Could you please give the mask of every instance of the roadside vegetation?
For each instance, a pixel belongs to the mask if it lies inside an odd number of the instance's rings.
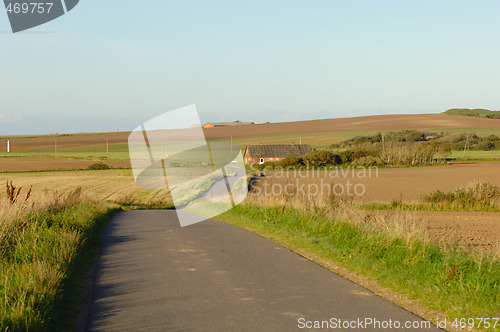
[[[498,186],[484,182],[477,182],[455,191],[446,193],[438,190],[422,197],[422,202],[418,203],[406,203],[399,201],[394,201],[391,203],[377,203],[365,204],[361,206],[362,209],[371,210],[401,210],[424,211],[477,211],[500,212],[500,189]]]
[[[5,182],[4,192],[0,192],[0,331],[70,331],[75,329],[75,318],[81,311],[83,286],[97,253],[102,232],[107,221],[118,211],[134,209],[160,209],[172,208],[172,200],[167,190],[148,190],[124,185],[123,180],[131,177],[130,171],[120,170],[107,170],[98,163],[94,168],[99,170],[83,172],[38,172],[24,173],[22,177],[14,176],[20,185],[10,179]],[[116,186],[120,182],[124,188],[114,195],[109,196],[110,189]],[[40,189],[50,185],[52,191]],[[106,196],[102,196],[100,190],[106,191]],[[45,177],[47,181],[37,182]]]
[[[0,195],[0,295],[0,330],[11,331],[28,330],[32,331],[43,330],[67,330],[73,328],[73,319],[79,309],[82,283],[95,255],[100,233],[104,224],[117,209],[117,205],[92,200],[85,196],[80,187],[66,194],[48,193],[41,195],[34,195],[31,188],[16,187],[11,181],[6,183],[6,194]]]
[[[323,197],[310,201],[306,197],[286,196],[273,199],[249,195],[245,204],[238,206],[217,218],[248,229],[270,238],[292,248],[301,248],[322,258],[329,259],[354,272],[375,280],[383,287],[387,287],[406,296],[411,300],[416,299],[430,310],[437,310],[452,318],[475,317],[497,317],[500,292],[500,264],[499,255],[486,255],[468,251],[456,245],[439,245],[426,239],[425,232],[414,219],[402,216],[398,218],[361,213],[352,202],[332,197]]]

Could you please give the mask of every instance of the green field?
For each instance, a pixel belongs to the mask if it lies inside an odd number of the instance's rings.
[[[453,116],[460,116],[479,117],[485,117],[489,115],[499,115],[500,111],[494,111],[483,109],[450,109],[443,113],[445,114]]]
[[[452,151],[451,155],[446,158],[451,161],[472,160],[476,161],[481,160],[500,160],[500,150],[495,150],[491,151],[466,151],[464,154],[464,151]]]
[[[72,159],[95,160],[129,160],[128,145],[126,144],[111,144],[107,148],[105,143],[101,145],[96,145],[64,148],[52,149],[41,149],[27,150],[13,151],[9,153],[5,152],[0,152],[0,157],[54,157]]]

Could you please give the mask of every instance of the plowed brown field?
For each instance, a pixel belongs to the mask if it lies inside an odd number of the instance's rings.
[[[486,161],[482,162],[452,163],[448,165],[427,167],[391,168],[360,170],[337,170],[270,172],[265,172],[266,176],[259,178],[256,188],[264,194],[272,195],[277,194],[288,185],[291,191],[293,186],[310,195],[312,200],[317,194],[328,194],[328,189],[340,196],[350,196],[356,201],[362,203],[382,202],[389,203],[395,200],[399,200],[407,203],[420,201],[422,196],[437,190],[448,192],[465,186],[475,181],[483,181],[500,186],[500,161]],[[347,192],[350,187],[352,195]]]
[[[0,172],[10,171],[8,172],[25,171],[34,171],[57,170],[72,170],[85,169],[92,164],[96,163],[96,161],[57,158],[43,157],[5,157],[0,159]],[[108,166],[115,168],[130,168],[130,161],[104,161]]]
[[[329,190],[335,189],[337,194],[343,189],[347,195],[348,183],[353,194],[350,198],[359,203],[367,203],[380,202],[389,203],[395,200],[400,200],[407,203],[420,202],[422,196],[437,190],[450,192],[476,181],[484,181],[500,186],[500,162],[496,161],[484,162],[456,163],[444,166],[382,169],[378,169],[378,174],[372,170],[371,177],[360,178],[362,171],[342,173],[333,171],[307,171],[267,172],[267,176],[259,178],[255,185],[256,191],[261,195],[280,196],[288,184],[290,193],[302,188],[300,194],[304,194],[311,201],[318,199],[318,195],[327,195]],[[416,219],[429,238],[438,242],[449,244],[457,241],[467,248],[473,248],[479,251],[500,255],[500,212],[444,212],[422,211],[370,211],[365,213],[387,214],[399,214]],[[359,192],[363,191],[363,195],[357,196],[354,192],[356,184]]]
[[[380,216],[384,216],[388,223],[400,219],[411,220],[415,221],[428,239],[435,242],[446,245],[457,243],[461,244],[463,247],[488,254],[500,256],[500,213],[496,212],[477,212],[455,211],[360,211],[360,213]]]
[[[257,137],[261,136],[284,135],[307,133],[322,133],[340,131],[386,130],[420,129],[433,128],[453,128],[492,127],[500,128],[500,120],[496,119],[491,119],[451,116],[443,114],[420,114],[418,115],[383,115],[348,118],[327,119],[307,121],[275,123],[232,127],[220,127],[205,129],[205,134],[208,139],[219,139]]]
[[[127,142],[129,133],[119,132],[121,133],[106,133],[84,134],[56,135],[30,136],[22,136],[0,137],[0,141],[1,151],[5,151],[6,147],[6,141],[10,139],[12,151],[18,151],[48,149],[53,149],[57,141],[57,149],[87,146],[100,145],[105,145],[107,139],[109,144],[126,144]]]
[[[500,128],[500,120],[468,117],[452,116],[441,114],[421,114],[417,115],[384,115],[303,121],[248,125],[229,127],[220,127],[204,129],[205,137],[210,140],[225,139],[231,138],[236,139],[266,136],[304,134],[350,131],[419,129],[442,128]],[[0,151],[5,151],[6,141],[10,138],[13,149],[20,150],[53,149],[56,141],[58,149],[96,145],[105,145],[108,138],[109,144],[127,144],[128,132],[106,133],[59,135],[36,136],[0,137]]]

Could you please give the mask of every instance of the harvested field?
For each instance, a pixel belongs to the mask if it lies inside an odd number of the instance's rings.
[[[464,247],[482,253],[500,256],[500,213],[496,212],[476,212],[454,211],[360,211],[360,213],[376,215],[389,221],[404,218],[408,220],[414,220],[422,230],[427,239],[444,245],[448,245],[458,243]]]
[[[96,161],[87,160],[65,159],[61,158],[39,157],[4,157],[0,159],[0,172],[33,171],[58,170],[72,170],[85,169]],[[114,168],[131,168],[130,161],[100,161]]]
[[[461,211],[453,212],[443,212],[415,211],[415,215],[423,224],[430,239],[450,245],[453,241],[457,241],[465,247],[492,254],[500,255],[500,213],[496,212],[465,212]]]
[[[168,190],[145,189],[138,187],[135,183],[131,169],[111,169],[109,170],[83,171],[64,171],[42,172],[12,173],[0,173],[0,185],[5,185],[6,181],[12,181],[15,186],[24,188],[21,192],[21,199],[25,195],[29,187],[33,184],[33,194],[35,198],[38,195],[47,195],[53,192],[62,193],[69,193],[79,187],[83,188],[84,193],[98,200],[116,200],[121,201],[127,198],[134,198],[144,202],[151,200],[171,201],[170,195]]]
[[[356,203],[371,203],[376,202],[389,203],[395,200],[407,203],[420,202],[422,196],[437,190],[451,192],[475,181],[483,181],[500,186],[500,161],[495,161],[459,163],[444,166],[409,168],[378,169],[378,178],[373,171],[372,177],[360,178],[349,172],[345,177],[331,178],[332,171],[297,172],[291,171],[279,174],[275,172],[269,172],[268,176],[259,178],[253,193],[281,196],[278,188],[283,188],[287,185],[303,186],[303,192],[291,190],[295,193],[307,195],[312,203],[320,195],[328,196],[327,190],[333,188],[336,183],[347,191],[348,180],[352,183],[351,190],[354,190],[354,185],[359,184],[366,190],[363,196],[350,196]],[[387,215],[385,219],[388,223],[401,217],[415,221],[419,227],[430,240],[445,244],[458,243],[467,248],[480,252],[496,255],[500,255],[500,212],[471,212],[457,211],[445,212],[423,211],[358,211],[362,214]],[[321,186],[325,184],[325,191],[321,193]],[[289,177],[276,177],[282,174]]]
[[[204,130],[205,134],[208,139],[227,139],[231,137],[235,139],[240,138],[308,133],[323,133],[343,131],[356,131],[375,130],[379,131],[388,130],[418,129],[439,128],[492,128],[490,127],[500,128],[500,120],[494,119],[471,118],[450,116],[442,114],[423,114],[419,115],[383,115],[349,118],[327,119],[306,121],[275,123],[232,127],[209,128]]]
[[[302,191],[313,200],[316,195],[326,195],[333,191],[340,196],[348,196],[353,198],[355,202],[364,203],[371,203],[375,202],[388,203],[396,200],[408,203],[416,203],[421,201],[421,197],[433,191],[440,190],[448,193],[475,181],[483,181],[500,186],[500,161],[495,161],[452,163],[448,165],[428,167],[392,168],[357,170],[332,171],[328,170],[309,171],[266,172],[266,177],[260,177],[256,185],[257,192],[271,196],[276,194],[282,195],[278,192],[288,184],[290,191],[302,185]],[[352,195],[347,194],[350,188]]]
[[[354,136],[358,131],[373,131],[415,129],[433,129],[440,128],[444,129],[469,128],[500,128],[500,120],[479,118],[451,116],[443,114],[422,114],[420,115],[384,115],[304,121],[221,127],[204,129],[205,137],[210,140],[233,139],[237,140],[247,138],[267,136],[294,135],[302,134],[335,133],[338,137],[335,142]],[[7,139],[10,139],[13,151],[54,149],[57,141],[57,148],[62,149],[86,146],[94,146],[105,145],[107,140],[110,145],[127,145],[129,132],[113,133],[71,134],[60,135],[0,137],[0,152],[5,151]],[[337,134],[340,132],[350,132],[347,136]],[[236,142],[243,146],[249,142]]]

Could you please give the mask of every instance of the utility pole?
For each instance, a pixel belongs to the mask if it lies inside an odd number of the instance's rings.
[[[109,140],[110,139],[106,138],[106,146],[107,154],[109,154]]]

